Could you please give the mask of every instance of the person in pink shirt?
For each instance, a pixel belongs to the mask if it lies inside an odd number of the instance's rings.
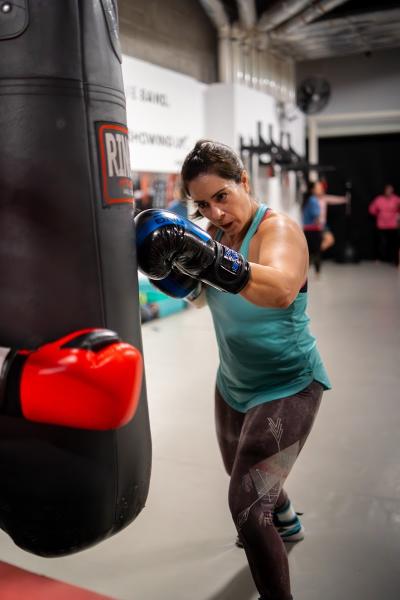
[[[376,224],[378,232],[378,250],[380,259],[386,261],[399,265],[399,229],[400,203],[400,197],[395,194],[393,186],[387,183],[384,188],[384,194],[376,197],[369,205],[369,213],[376,218]]]

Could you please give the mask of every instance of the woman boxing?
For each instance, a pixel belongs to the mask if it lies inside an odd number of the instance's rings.
[[[249,178],[238,156],[228,147],[220,143],[204,140],[198,142],[186,158],[182,168],[182,179],[185,191],[197,207],[197,214],[207,218],[210,224],[207,233],[192,223],[165,211],[145,211],[136,218],[139,267],[162,289],[172,295],[206,297],[213,319],[220,357],[215,394],[216,431],[223,461],[230,478],[229,506],[261,600],[290,600],[291,594],[287,555],[283,541],[296,541],[303,538],[303,528],[282,486],[303,446],[310,431],[319,407],[323,390],[330,388],[330,383],[308,326],[309,320],[306,314],[308,254],[306,241],[300,227],[287,216],[273,212],[266,205],[258,203],[251,193]]]

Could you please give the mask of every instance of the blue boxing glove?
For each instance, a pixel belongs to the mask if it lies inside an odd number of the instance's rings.
[[[173,266],[169,274],[164,279],[150,279],[150,282],[158,289],[164,293],[174,298],[180,298],[188,300],[195,300],[200,294],[202,289],[201,286],[201,282],[181,272],[175,267]]]
[[[244,288],[250,278],[250,266],[246,259],[239,253],[227,247],[212,239],[208,233],[190,221],[166,210],[150,209],[139,213],[135,220],[137,239],[137,255],[139,269],[151,279],[162,280],[169,276],[174,267],[183,273],[223,291],[238,293]]]

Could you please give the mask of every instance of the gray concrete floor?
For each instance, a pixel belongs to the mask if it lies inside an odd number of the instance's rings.
[[[305,540],[291,548],[289,557],[294,600],[400,600],[400,273],[388,265],[365,263],[358,265],[339,265],[326,263],[320,281],[311,272],[309,312],[314,332],[334,386],[325,396],[313,431],[287,482],[287,488],[298,511],[304,511]],[[154,455],[152,479],[147,505],[133,524],[113,538],[75,556],[48,560],[32,556],[15,547],[5,534],[0,534],[0,560],[123,600],[254,600],[257,596],[242,551],[234,546],[235,532],[228,513],[226,500],[228,484],[219,456],[213,428],[213,392],[217,353],[208,309],[191,310],[172,317],[146,324],[143,333]]]

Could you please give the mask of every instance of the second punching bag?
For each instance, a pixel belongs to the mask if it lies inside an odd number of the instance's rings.
[[[7,0],[0,8],[0,346],[30,350],[81,329],[103,328],[115,331],[120,339],[141,350],[136,261],[132,222],[132,192],[115,0]],[[0,415],[0,525],[24,550],[44,556],[57,556],[82,550],[119,531],[133,520],[143,507],[148,493],[151,463],[151,444],[144,382],[139,405],[133,420],[117,430],[99,431],[33,423],[20,416]]]

